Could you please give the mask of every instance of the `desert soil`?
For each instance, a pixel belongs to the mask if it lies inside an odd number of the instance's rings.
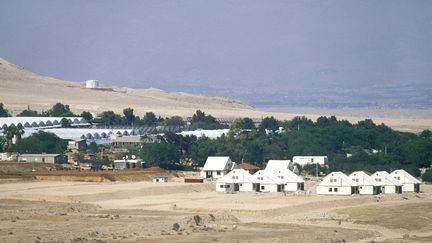
[[[314,193],[316,183],[309,181],[306,186],[309,193],[283,195],[279,193],[242,193],[228,194],[214,191],[215,185],[211,182],[200,184],[184,184],[180,178],[175,178],[169,183],[155,183],[147,181],[133,182],[84,182],[62,181],[10,181],[0,184],[0,242],[43,242],[56,241],[94,242],[98,241],[117,242],[137,241],[142,242],[205,242],[209,241],[232,242],[371,242],[372,240],[390,242],[430,242],[432,238],[432,185],[422,185],[420,194],[406,193],[400,195],[356,196],[321,196]]]

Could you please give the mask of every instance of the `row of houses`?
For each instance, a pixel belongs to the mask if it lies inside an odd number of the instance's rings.
[[[224,176],[231,171],[237,167],[235,166],[241,166],[242,164],[238,165],[231,161],[230,157],[226,156],[218,157],[220,156],[212,156],[208,157],[204,166],[201,173],[201,177],[206,178],[218,179]],[[316,164],[324,166],[328,161],[327,156],[294,156],[293,161],[289,160],[279,160],[282,165],[283,163],[285,168],[293,168],[297,164],[302,166],[310,164]],[[270,165],[272,166],[270,162],[276,160],[269,160]],[[260,168],[254,167],[258,170]],[[256,172],[256,171],[250,173],[252,174]]]
[[[248,170],[241,168],[235,168],[216,181],[216,191],[227,192],[234,192],[238,191],[249,192],[255,191],[256,192],[288,192],[300,190],[304,190],[304,180],[293,172],[288,168],[290,161],[284,160],[270,160],[264,170],[256,170],[255,168],[251,168]],[[210,161],[217,159],[215,158],[211,158]],[[255,171],[252,175],[250,170]]]
[[[349,176],[341,172],[333,172],[327,175],[317,187],[317,194],[326,195],[348,195],[357,194],[374,195],[382,193],[387,194],[392,194],[406,192],[419,192],[421,182],[404,170],[400,169],[389,173],[385,171],[378,171],[371,175],[369,175],[362,171],[357,171],[350,174]]]

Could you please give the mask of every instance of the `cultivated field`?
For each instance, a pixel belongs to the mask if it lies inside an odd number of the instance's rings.
[[[310,189],[309,195],[283,195],[279,193],[242,193],[230,194],[214,192],[214,183],[194,184],[184,184],[180,178],[173,178],[172,182],[160,184],[147,181],[133,182],[84,182],[62,181],[9,181],[0,184],[0,242],[89,241],[125,242],[129,241],[152,242],[201,242],[205,241],[238,242],[367,242],[373,241],[398,242],[430,242],[432,238],[432,185],[421,185],[422,193],[414,194],[367,196],[320,196],[314,194],[316,182],[307,182],[306,189]]]

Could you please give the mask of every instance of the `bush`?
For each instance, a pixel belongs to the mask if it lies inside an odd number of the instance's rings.
[[[425,182],[432,183],[432,169],[428,169],[422,176],[422,180]]]

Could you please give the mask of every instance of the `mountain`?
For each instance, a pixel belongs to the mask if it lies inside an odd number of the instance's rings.
[[[26,70],[5,60],[0,57],[0,101],[15,115],[29,106],[34,110],[40,111],[49,109],[57,102],[70,105],[71,109],[77,113],[84,111],[89,111],[97,113],[108,110],[112,110],[116,112],[121,113],[124,108],[130,107],[134,109],[136,114],[142,115],[148,111],[154,111],[157,115],[166,116],[173,115],[190,116],[199,109],[211,114],[222,117],[235,117],[241,114],[259,113],[260,112],[248,105],[239,101],[222,97],[216,97],[180,92],[167,92],[157,89],[152,88],[148,89],[136,89],[120,87],[104,87],[100,89],[86,89],[84,83],[65,81],[40,75]]]

